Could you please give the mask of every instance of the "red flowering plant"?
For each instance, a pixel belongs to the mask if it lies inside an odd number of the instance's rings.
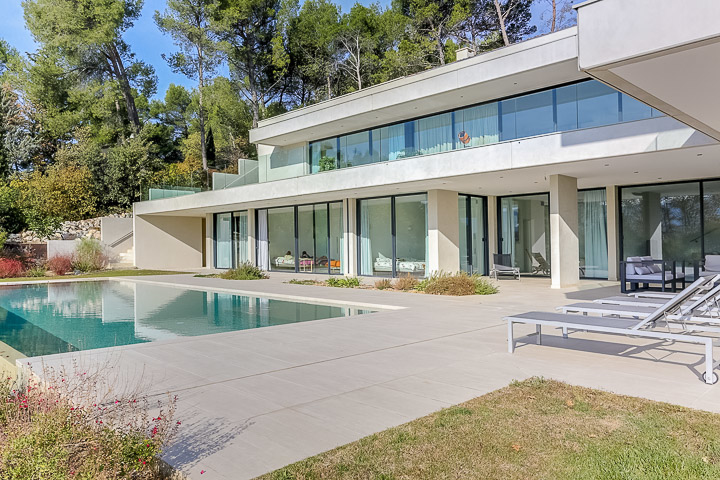
[[[105,480],[116,479],[158,480],[167,478],[167,467],[159,457],[176,433],[181,423],[173,419],[177,398],[171,397],[154,402],[138,392],[146,391],[138,381],[133,387],[124,388],[107,373],[113,370],[106,365],[89,371],[74,363],[70,369],[55,369],[43,367],[42,374],[37,374],[29,367],[25,368],[20,381],[7,377],[0,387],[0,477],[5,478],[75,478]]]
[[[20,277],[25,272],[25,268],[23,264],[20,260],[12,258],[0,258],[0,278],[9,278]]]
[[[73,270],[73,255],[56,255],[47,260],[46,265],[45,265],[47,269],[52,271],[55,274],[61,276]]]

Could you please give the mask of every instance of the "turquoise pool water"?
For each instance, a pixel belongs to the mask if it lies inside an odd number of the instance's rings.
[[[209,292],[126,281],[95,281],[0,287],[0,340],[28,357],[148,342],[186,336],[195,336],[368,313],[368,309],[295,302],[214,292]]]

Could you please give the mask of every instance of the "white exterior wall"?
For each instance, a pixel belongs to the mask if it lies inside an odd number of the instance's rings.
[[[431,190],[427,192],[428,204],[428,268],[426,272],[428,275],[441,271],[453,273],[460,271],[459,250],[459,226],[458,193],[454,191],[440,190]]]
[[[147,215],[134,215],[135,228],[135,264],[137,268],[156,269],[172,268],[170,269],[199,268],[203,267],[203,244],[206,240],[202,227],[203,221],[202,217],[190,217]]]
[[[574,286],[579,283],[579,253],[578,230],[578,201],[577,178],[561,175],[551,175],[550,180],[550,208],[551,282],[552,288],[562,288]]]

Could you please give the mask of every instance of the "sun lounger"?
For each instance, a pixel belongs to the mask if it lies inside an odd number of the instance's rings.
[[[701,327],[691,326],[680,333],[652,330],[657,321],[664,319],[668,325],[667,314],[682,315],[681,308],[692,298],[702,291],[708,294],[707,286],[712,285],[717,277],[711,278],[700,278],[688,287],[663,304],[657,307],[650,313],[643,312],[642,318],[631,319],[627,318],[544,312],[535,311],[504,317],[508,324],[508,349],[511,354],[514,350],[515,342],[513,328],[515,323],[532,324],[536,326],[537,343],[541,344],[542,326],[547,326],[561,328],[565,338],[568,330],[580,330],[597,333],[603,333],[672,341],[703,345],[705,349],[705,372],[702,377],[707,384],[714,384],[719,379],[713,371],[717,365],[713,360],[713,347],[717,340],[711,336],[699,335],[699,333],[717,332],[717,328],[710,329]],[[644,308],[639,305],[622,305],[617,308],[624,309],[628,316],[640,317],[638,308]],[[586,309],[597,309],[599,314],[604,309],[603,304],[586,303]],[[694,300],[688,307],[701,304],[700,300]]]
[[[669,299],[651,298],[640,298],[625,296],[613,296],[594,300],[594,303],[602,304],[621,305],[635,306],[652,307],[656,307],[661,306],[666,303]]]

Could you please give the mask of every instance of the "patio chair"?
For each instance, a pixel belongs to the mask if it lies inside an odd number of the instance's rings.
[[[511,264],[511,254],[493,254],[493,265],[489,275],[497,280],[499,275],[511,275],[515,278],[520,279],[520,271],[518,267],[513,267]]]
[[[611,334],[703,345],[705,349],[705,371],[702,376],[705,383],[710,384],[716,383],[719,377],[713,372],[720,362],[713,362],[713,348],[718,342],[714,337],[697,334],[708,331],[691,327],[680,333],[674,333],[666,330],[662,331],[652,329],[658,321],[665,318],[666,312],[673,311],[697,294],[700,288],[712,282],[713,278],[699,279],[643,319],[633,319],[614,317],[601,317],[586,315],[569,314],[535,311],[504,317],[508,324],[508,352],[513,353],[515,348],[514,325],[518,323],[536,325],[536,341],[538,345],[542,343],[542,326],[561,328],[565,338],[569,329],[604,334]]]
[[[526,254],[530,257],[532,268],[532,274],[536,274],[540,273],[544,275],[550,275],[550,265],[540,252],[531,252],[526,249]],[[534,264],[537,263],[537,265]]]

